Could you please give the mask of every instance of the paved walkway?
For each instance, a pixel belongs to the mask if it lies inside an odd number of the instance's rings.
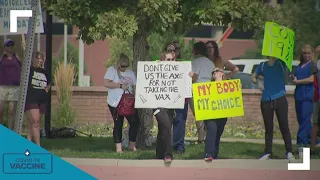
[[[220,160],[216,160],[210,163],[207,163],[202,160],[175,160],[170,164],[165,164],[160,160],[129,160],[107,159],[82,159],[66,158],[64,159],[101,180],[145,180],[164,180],[162,179],[171,180],[195,180],[199,179],[204,180],[208,179],[223,180],[257,180],[255,179],[264,180],[270,179],[275,180],[312,180],[319,179],[320,175],[320,160],[311,160],[311,171],[288,171],[287,168],[288,160],[271,160],[267,161],[235,159]]]

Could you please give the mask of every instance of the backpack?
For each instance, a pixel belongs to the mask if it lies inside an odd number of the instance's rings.
[[[50,133],[52,138],[71,138],[78,137],[78,135],[75,130],[65,127],[61,127],[63,128],[52,128],[50,131]]]

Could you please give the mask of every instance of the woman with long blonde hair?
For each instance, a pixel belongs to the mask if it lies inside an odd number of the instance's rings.
[[[300,64],[296,68],[294,76],[292,76],[292,82],[297,86],[294,93],[296,114],[299,125],[297,136],[297,144],[299,148],[299,153],[300,159],[302,156],[302,148],[310,145],[311,141],[311,132],[312,126],[311,121],[313,110],[314,86],[314,77],[317,73],[317,68],[313,60],[314,55],[314,51],[311,45],[307,44],[301,48]]]
[[[128,93],[135,94],[136,77],[134,73],[129,67],[129,59],[127,55],[121,54],[119,58],[114,66],[109,67],[104,77],[104,86],[108,88],[108,92],[107,101],[110,111],[114,121],[113,136],[114,141],[116,149],[116,152],[122,152],[122,144],[121,146],[122,138],[122,133],[124,118],[124,116],[119,115],[116,111],[116,109],[124,93]],[[134,151],[136,151],[136,141],[137,133],[138,129],[139,119],[137,112],[136,111],[134,115],[125,117],[128,121],[130,126],[129,131],[129,148]]]
[[[40,146],[40,125],[41,115],[45,114],[46,110],[46,104],[48,100],[49,95],[48,93],[51,86],[48,76],[48,72],[42,67],[44,60],[44,54],[40,52],[36,52],[32,60],[32,65],[30,69],[29,81],[26,100],[25,110],[28,117],[28,137],[27,135],[28,140],[32,141],[36,144]]]

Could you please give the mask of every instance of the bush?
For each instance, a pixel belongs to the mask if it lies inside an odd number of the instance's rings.
[[[53,122],[54,126],[57,127],[68,127],[74,123],[75,117],[75,112],[73,111],[72,100],[72,89],[74,81],[75,73],[75,69],[73,64],[69,64],[65,67],[63,63],[59,63],[54,75],[54,80],[56,89],[57,97],[57,102],[56,117],[54,117]]]

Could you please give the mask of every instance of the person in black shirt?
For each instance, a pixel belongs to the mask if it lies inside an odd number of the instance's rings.
[[[50,83],[48,80],[48,75],[46,71],[43,67],[44,61],[44,55],[40,52],[36,52],[32,61],[32,65],[30,68],[30,72],[26,100],[25,111],[28,117],[28,140],[32,141],[36,144],[40,146],[40,124],[41,114],[45,114],[46,108],[46,104],[48,97],[48,92],[50,88]]]

